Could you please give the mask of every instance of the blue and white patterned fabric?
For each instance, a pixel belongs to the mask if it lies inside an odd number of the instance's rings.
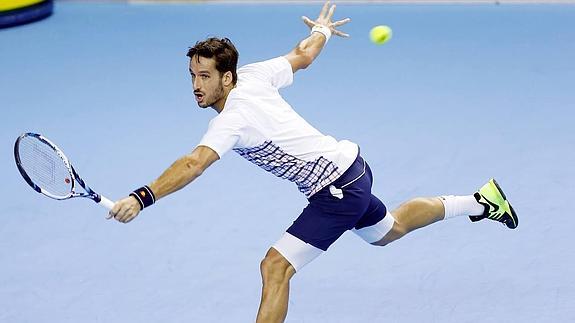
[[[306,161],[290,155],[286,153],[278,146],[274,145],[270,140],[259,146],[251,148],[234,148],[233,150],[246,159],[267,171],[279,177],[293,182],[297,184],[299,190],[308,197],[315,193],[338,178],[341,174],[334,163],[321,156],[313,161]]]

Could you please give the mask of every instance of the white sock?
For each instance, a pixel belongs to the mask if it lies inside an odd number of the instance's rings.
[[[471,216],[482,215],[485,209],[483,205],[479,204],[476,200],[473,195],[463,196],[456,196],[451,195],[447,196],[440,196],[440,199],[444,205],[445,211],[445,215],[444,219],[447,219],[458,216]]]

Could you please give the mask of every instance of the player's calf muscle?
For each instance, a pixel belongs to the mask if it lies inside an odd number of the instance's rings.
[[[396,210],[392,212],[396,222],[401,224],[409,232],[442,219],[444,215],[443,205],[438,198],[423,198],[419,197],[411,200],[403,204]]]
[[[399,239],[410,232],[443,219],[444,215],[444,208],[442,202],[437,198],[423,198],[419,197],[410,200],[404,203],[397,209],[392,212],[394,219],[394,223],[392,229],[379,241],[371,244],[378,246],[384,246],[393,241]]]

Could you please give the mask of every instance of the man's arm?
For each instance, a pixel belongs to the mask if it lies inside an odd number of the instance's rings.
[[[327,41],[326,35],[322,32],[312,32],[310,36],[303,40],[290,52],[284,56],[289,62],[294,73],[301,69],[307,68],[315,59],[320,53]],[[317,20],[313,21],[307,17],[302,17],[305,24],[312,29],[316,26],[327,29],[328,36],[332,34],[342,37],[349,37],[349,35],[335,29],[351,20],[348,18],[334,22],[330,21],[333,15],[336,7],[334,4],[330,6],[328,0],[324,5]]]
[[[155,195],[156,199],[159,199],[176,191],[184,187],[198,177],[212,164],[220,158],[215,151],[206,146],[199,146],[195,148],[193,152],[180,158],[171,165],[159,178],[152,182],[149,186]]]
[[[154,194],[156,201],[186,186],[202,174],[204,170],[220,158],[215,151],[206,146],[197,146],[193,152],[180,158],[164,171],[161,176],[151,183],[149,186]],[[129,222],[135,218],[141,210],[138,202],[133,196],[129,196],[115,203],[114,208],[110,211],[109,216],[114,218],[119,221],[125,223]]]

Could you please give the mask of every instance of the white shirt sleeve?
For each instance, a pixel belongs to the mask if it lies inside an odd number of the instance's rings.
[[[241,136],[241,131],[245,124],[244,120],[240,114],[233,111],[228,112],[224,112],[212,119],[209,123],[208,129],[197,146],[206,146],[214,150],[220,158],[237,144]]]
[[[249,64],[242,67],[238,70],[238,74],[241,74],[245,78],[254,78],[269,84],[278,89],[291,85],[293,82],[293,73],[291,65],[285,57],[281,56],[272,59],[260,62]]]

